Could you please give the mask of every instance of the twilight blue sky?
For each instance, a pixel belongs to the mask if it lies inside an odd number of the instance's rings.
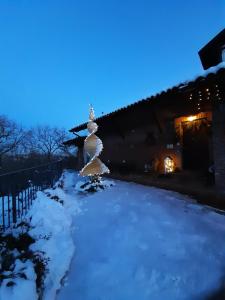
[[[79,0],[0,0],[0,114],[5,114],[23,124],[27,126],[39,124],[47,124],[61,126],[68,129],[77,124],[86,121],[88,113],[88,104],[93,103],[97,116],[151,95],[161,90],[193,77],[203,71],[197,53],[199,49],[224,27],[225,21],[225,0]]]

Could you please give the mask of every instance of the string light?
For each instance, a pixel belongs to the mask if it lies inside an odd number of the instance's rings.
[[[193,101],[195,102],[194,105],[196,105],[196,108],[198,112],[204,107],[201,107],[201,104],[206,101],[214,102],[215,101],[219,101],[223,100],[223,97],[221,95],[221,91],[219,87],[219,84],[215,84],[214,87],[215,88],[207,87],[202,90],[197,90],[193,93],[191,93],[189,94],[187,99],[191,102]]]

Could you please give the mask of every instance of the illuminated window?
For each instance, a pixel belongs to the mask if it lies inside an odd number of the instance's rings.
[[[167,156],[164,160],[164,164],[165,174],[172,173],[174,170],[174,162],[172,158],[168,156],[168,158]]]

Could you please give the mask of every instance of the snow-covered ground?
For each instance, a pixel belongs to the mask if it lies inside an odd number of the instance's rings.
[[[66,171],[55,189],[51,189],[39,193],[28,216],[32,216],[30,235],[37,240],[30,248],[34,251],[43,251],[48,259],[48,272],[44,281],[45,288],[43,296],[43,300],[81,300],[187,300],[206,299],[206,295],[217,289],[225,278],[225,216],[216,212],[212,209],[199,205],[190,199],[177,193],[120,181],[115,181],[115,186],[91,195],[83,195],[75,191],[75,186],[79,178],[76,173]],[[4,280],[0,288],[0,300],[36,300],[38,296],[35,289],[35,274],[33,264],[28,260],[23,264],[17,260],[15,269],[19,272],[22,268],[26,275],[27,279],[19,278],[14,280],[17,285],[10,287],[6,286],[8,280]]]
[[[116,181],[116,185],[102,192],[82,197],[78,196],[75,191],[70,189],[70,195],[74,200],[75,205],[82,205],[82,213],[73,218],[75,227],[73,238],[76,249],[68,274],[68,278],[64,281],[64,286],[58,294],[57,300],[140,300],[150,299],[159,300],[206,299],[206,295],[218,288],[225,277],[225,216],[217,213],[213,210],[195,203],[186,197],[176,193],[130,183]]]

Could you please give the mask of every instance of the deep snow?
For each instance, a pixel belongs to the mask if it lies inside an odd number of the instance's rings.
[[[74,206],[82,205],[82,212],[73,219],[75,228],[73,237],[76,248],[75,255],[72,261],[67,280],[58,295],[56,300],[143,300],[147,299],[160,300],[205,299],[205,295],[218,287],[225,276],[225,216],[217,213],[213,210],[195,203],[186,197],[176,193],[135,184],[116,181],[116,185],[104,191],[87,196],[80,196],[72,189],[67,188],[74,201]],[[70,185],[74,181],[70,175]]]

